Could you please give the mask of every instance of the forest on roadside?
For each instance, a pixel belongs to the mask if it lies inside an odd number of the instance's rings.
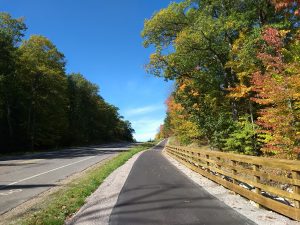
[[[28,40],[24,40],[26,25],[22,18],[12,18],[8,13],[0,13],[0,152],[21,151],[46,149],[67,146],[94,144],[118,140],[133,141],[133,130],[129,121],[124,120],[118,112],[118,108],[106,102],[99,94],[99,87],[86,79],[80,73],[65,74],[66,61],[64,56],[48,38],[38,35],[32,35]]]
[[[174,136],[184,145],[195,143],[208,144],[213,147],[225,151],[232,151],[242,154],[277,157],[278,158],[299,159],[300,153],[300,8],[300,1],[296,0],[186,0],[178,3],[172,3],[167,7],[157,12],[149,19],[145,21],[144,28],[142,32],[145,47],[153,46],[154,52],[150,56],[150,61],[146,67],[149,73],[174,81],[175,85],[173,92],[166,101],[167,113],[164,123],[160,128],[157,138],[162,138]]]

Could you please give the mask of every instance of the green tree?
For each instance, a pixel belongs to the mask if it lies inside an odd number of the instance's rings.
[[[67,119],[66,110],[68,101],[67,100],[67,84],[65,72],[65,64],[64,55],[58,51],[54,44],[46,38],[41,36],[31,36],[29,40],[26,41],[20,46],[19,51],[20,56],[18,61],[19,65],[17,75],[23,90],[22,98],[23,124],[24,133],[26,133],[27,143],[29,143],[32,149],[36,147],[52,147],[59,144],[66,130],[67,124]]]
[[[16,96],[19,90],[18,89],[15,72],[16,67],[17,49],[19,43],[24,35],[24,31],[27,29],[22,19],[13,19],[9,14],[5,13],[0,13],[0,137],[0,145],[4,147],[8,145],[12,146],[15,141],[16,135],[15,134],[15,130],[18,123],[14,118],[17,118],[16,111],[17,100]]]
[[[257,142],[257,131],[259,128],[256,124],[252,124],[249,120],[249,115],[240,118],[240,120],[234,123],[233,131],[230,133],[229,137],[224,140],[225,142],[224,146],[225,145],[224,149],[228,151],[232,151],[245,154],[254,155],[259,155],[261,154],[260,149],[261,145]]]
[[[69,123],[68,134],[68,139],[69,144],[79,144],[88,143],[92,141],[91,133],[94,127],[97,120],[96,116],[98,112],[98,105],[103,104],[102,100],[98,95],[99,88],[95,85],[88,81],[80,74],[72,74],[68,76],[68,88],[69,104],[70,104],[68,112]],[[102,130],[105,129],[103,124]]]
[[[85,144],[116,140],[122,140],[133,141],[132,133],[134,132],[129,121],[124,121],[118,112],[118,108],[105,102],[99,93],[99,87],[85,79],[81,74],[70,74],[68,77],[68,82],[69,110],[68,109],[69,126],[66,139],[67,144]]]
[[[0,13],[0,148],[6,151],[16,150],[48,148],[56,147],[64,145],[89,144],[117,140],[133,141],[133,130],[129,121],[125,121],[118,112],[118,108],[106,102],[99,94],[98,86],[88,81],[80,74],[65,75],[65,60],[64,56],[51,41],[42,36],[34,35],[21,43],[26,27],[22,19],[15,19],[6,13]]]

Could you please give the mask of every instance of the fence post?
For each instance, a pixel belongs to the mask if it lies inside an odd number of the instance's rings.
[[[256,175],[254,175],[254,181],[257,183],[261,182],[260,181],[260,176]],[[253,170],[257,172],[259,172],[259,165],[253,165]],[[255,193],[259,194],[260,196],[261,192],[261,189],[257,187],[255,187]],[[256,205],[259,209],[261,206],[261,205],[257,203],[256,202]]]
[[[187,156],[188,154],[188,152],[185,148],[184,150],[184,154],[183,155],[186,162],[189,163],[189,157]]]
[[[194,156],[194,152],[192,151],[190,151],[191,159],[190,164],[194,165],[195,163]]]
[[[179,159],[184,160],[186,159],[183,157],[183,150],[178,148],[176,153]]]
[[[232,173],[233,175],[237,175],[237,170],[234,168],[236,168],[236,164],[237,164],[235,160],[231,160],[231,163],[233,168],[232,169]],[[233,183],[235,184],[238,184],[236,179],[235,178],[231,178],[233,179]]]
[[[217,168],[221,170],[221,166],[218,164],[220,161],[220,157],[216,157],[217,159],[217,164],[216,162]]]
[[[295,179],[300,180],[300,172],[298,171],[292,171],[292,175],[293,179]],[[293,185],[293,193],[296,194],[300,194],[300,187],[297,185]],[[296,206],[294,207],[299,209],[300,207],[300,201],[298,200],[294,200],[295,205]]]
[[[197,153],[198,158],[197,161],[199,165],[198,166],[200,169],[201,167],[201,161],[200,157],[201,159],[201,154],[199,153]]]
[[[210,163],[207,161],[206,160],[207,170],[210,171],[210,168],[209,170]],[[206,159],[209,159],[209,155],[207,153],[206,155]]]

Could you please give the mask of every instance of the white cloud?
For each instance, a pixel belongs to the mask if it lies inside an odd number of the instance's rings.
[[[132,121],[132,125],[136,132],[135,132],[134,136],[137,141],[147,141],[150,139],[154,139],[156,134],[158,131],[159,127],[163,122],[163,118],[154,120],[155,119],[142,118],[144,119],[134,120]]]
[[[142,142],[147,141],[151,139],[152,140],[155,138],[156,132],[151,132],[149,133],[143,133],[135,134],[134,137],[136,140]]]
[[[128,117],[133,116],[142,115],[153,112],[164,109],[164,106],[162,105],[148,105],[150,106],[146,106],[137,108],[129,109],[124,112],[124,115]]]
[[[129,108],[126,110],[124,110],[122,114],[123,114],[125,118],[130,120],[133,128],[134,128],[135,132],[134,136],[137,141],[147,141],[150,139],[154,139],[157,132],[161,124],[163,124],[164,117],[165,113],[165,108],[164,104],[160,104],[146,105],[146,106],[134,108]]]

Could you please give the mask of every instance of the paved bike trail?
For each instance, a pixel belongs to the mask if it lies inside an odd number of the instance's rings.
[[[196,224],[207,225],[253,225],[255,223],[246,218],[217,199],[191,180],[174,166],[162,155],[161,150],[164,148],[165,141],[151,150],[143,153],[135,163],[122,189],[117,202],[110,216],[109,225],[143,225],[147,224],[158,225],[192,225]]]

